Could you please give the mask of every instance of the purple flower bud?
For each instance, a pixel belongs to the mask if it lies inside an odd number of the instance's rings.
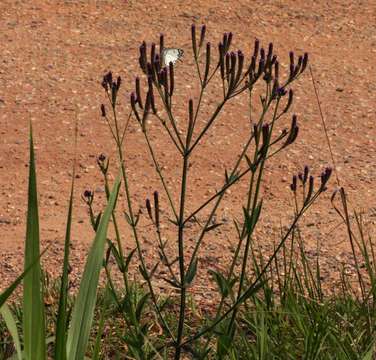
[[[160,36],[160,40],[159,38],[160,42],[159,47],[160,61],[162,58],[162,54],[164,47],[164,34],[161,33]]]
[[[306,206],[311,199],[314,189],[314,178],[311,174],[309,177],[309,181],[308,190],[307,194],[304,200],[304,203]]]
[[[332,173],[332,168],[328,167],[322,172],[321,177],[321,186],[320,190],[323,191],[327,190],[326,189],[326,186],[325,186],[329,179]]]
[[[227,52],[230,47],[232,42],[233,37],[233,33],[231,32],[228,33],[227,42],[227,48],[226,50]]]
[[[289,145],[293,143],[296,139],[299,131],[299,127],[297,125],[297,118],[295,114],[294,114],[292,118],[292,120],[289,134],[284,145],[283,145],[284,147]]]
[[[210,61],[211,57],[210,55],[211,49],[211,45],[209,41],[206,46],[206,59],[205,68],[204,79],[203,81],[205,85],[207,83],[210,67]]]
[[[260,44],[259,40],[257,39],[255,39],[254,52],[253,56],[255,59],[256,60],[258,55]]]
[[[265,69],[265,58],[264,60],[261,56],[259,63],[258,71],[256,75],[256,79],[258,79],[264,71]]]
[[[219,53],[219,57],[220,71],[222,80],[224,80],[225,76],[225,63],[224,58],[225,56],[224,47],[222,43],[219,43],[218,47]]]
[[[294,64],[290,63],[290,68],[289,77],[289,81],[290,81],[294,78],[295,74],[294,76],[295,72],[295,68]]]
[[[268,123],[267,123],[262,126],[262,134],[263,146],[267,146],[269,142],[269,135],[270,127]]]
[[[90,199],[93,195],[92,191],[88,190],[85,190],[83,194],[84,197],[88,199]]]
[[[147,60],[146,49],[147,47],[145,42],[145,40],[139,48],[140,55],[139,60],[140,67],[143,71],[145,74],[147,71]]]
[[[241,50],[238,50],[237,54],[238,58],[238,68],[235,80],[235,86],[237,85],[240,79],[242,73],[244,62],[244,55]]]
[[[118,91],[121,85],[121,78],[122,77],[118,76],[116,84],[116,87],[117,91]]]
[[[169,73],[170,87],[170,91],[169,96],[171,97],[173,95],[174,87],[174,66],[172,62],[170,62],[169,67]]]
[[[151,44],[150,61],[153,64],[155,60],[156,50],[156,45],[157,44],[153,43]]]
[[[108,91],[108,84],[104,76],[102,83],[101,84],[103,88],[104,88],[107,93]]]
[[[146,208],[150,219],[153,221],[152,212],[151,204],[149,199],[146,199]]]
[[[294,53],[295,52],[291,51],[289,52],[290,64],[290,65],[294,65]]]
[[[200,38],[199,47],[201,48],[203,44],[205,38],[206,30],[206,25],[202,25],[201,30]]]
[[[140,124],[141,120],[137,111],[136,106],[136,100],[137,102],[136,96],[134,92],[132,92],[130,96],[130,100],[132,109],[135,115],[138,122],[139,122]]]
[[[105,117],[106,115],[105,105],[103,104],[101,104],[101,113],[102,117]]]
[[[157,53],[154,57],[154,61],[153,63],[156,74],[157,73],[161,70],[161,62],[160,58],[158,54]]]
[[[290,185],[290,189],[294,192],[296,192],[297,188],[297,177],[295,174],[292,178],[292,183]]]
[[[112,85],[113,79],[111,70],[110,72],[108,72],[105,76],[107,82],[111,87]]]
[[[147,70],[148,80],[150,77],[153,82],[154,80],[155,82],[156,78],[155,72],[151,63],[147,63]]]
[[[283,113],[286,113],[290,108],[292,104],[293,100],[293,91],[291,88],[289,91],[288,100],[284,110],[283,109]]]
[[[197,52],[196,35],[196,27],[193,23],[191,26],[191,31],[192,47],[194,56],[197,57]]]
[[[256,58],[257,57],[253,56],[252,55],[251,62],[249,70],[250,73],[254,73],[256,69]]]
[[[261,59],[265,60],[265,52],[264,48],[261,48],[260,51],[260,55]]]
[[[305,53],[303,57],[302,68],[301,67],[301,72],[302,74],[305,70],[307,66],[308,62],[308,53]]]
[[[303,181],[305,184],[308,178],[309,172],[309,168],[307,165],[304,167],[304,172]]]
[[[106,159],[106,155],[102,153],[102,155],[101,153],[98,157],[98,159],[100,162],[104,162]]]
[[[137,98],[136,99],[141,109],[143,109],[143,106],[141,94],[140,79],[139,77],[136,77],[135,81],[136,95]]]
[[[225,54],[227,51],[227,45],[228,39],[228,35],[229,34],[225,33],[223,35],[222,45],[223,44]]]
[[[114,105],[116,104],[117,92],[118,91],[117,87],[117,83],[113,82],[115,83],[112,83],[111,93],[112,97],[112,104]]]
[[[228,53],[226,53],[225,60],[226,73],[226,77],[227,81],[229,81],[230,67],[230,54]]]
[[[277,60],[274,64],[274,75],[275,79],[277,79],[278,81],[279,77],[279,63]]]
[[[159,196],[157,191],[155,191],[153,195],[154,195],[154,199],[155,217],[155,223],[158,229],[159,229],[160,225],[160,220],[159,212],[160,214],[159,203]]]
[[[278,87],[277,91],[278,95],[278,96],[282,97],[286,95],[287,93],[286,89],[283,87]]]

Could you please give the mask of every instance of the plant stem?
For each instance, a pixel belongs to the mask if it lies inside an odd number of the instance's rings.
[[[185,201],[188,170],[189,164],[189,153],[185,151],[183,158],[182,182],[181,189],[180,209],[179,213],[179,217],[178,244],[179,260],[180,282],[181,286],[180,301],[180,306],[178,328],[177,338],[176,343],[175,360],[179,360],[181,353],[181,343],[184,332],[185,311],[186,303],[186,289],[185,278],[184,255],[184,226],[185,228],[184,219]]]

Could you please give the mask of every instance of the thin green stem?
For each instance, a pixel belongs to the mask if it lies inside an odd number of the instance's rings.
[[[143,271],[148,274],[145,262],[142,253],[141,245],[138,237],[138,233],[136,227],[136,223],[132,205],[129,186],[125,166],[121,144],[116,111],[116,104],[112,104],[113,114],[116,132],[116,142],[123,180],[126,196],[127,205],[129,214],[132,224],[130,224],[132,229],[134,239],[135,239],[137,250]],[[174,337],[168,325],[161,312],[157,303],[157,299],[149,276],[147,276],[146,280],[150,293],[152,301],[157,313],[160,320],[163,326],[168,333],[171,338],[174,339]]]
[[[184,332],[185,311],[186,305],[186,290],[185,277],[184,254],[184,220],[185,202],[187,186],[187,179],[189,164],[189,153],[185,153],[183,159],[182,179],[180,203],[178,236],[179,269],[180,273],[180,282],[181,286],[180,299],[180,306],[176,347],[174,359],[179,360],[181,353],[181,344]]]

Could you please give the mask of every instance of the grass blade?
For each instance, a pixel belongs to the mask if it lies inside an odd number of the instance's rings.
[[[107,207],[102,217],[94,240],[87,259],[77,298],[75,302],[72,315],[71,326],[68,333],[67,346],[67,359],[71,360],[82,359],[84,358],[94,314],[94,310],[96,302],[98,281],[100,272],[102,266],[104,249],[106,242],[106,238],[108,226],[117,198],[120,185],[119,177],[115,182]]]
[[[66,351],[67,332],[68,324],[67,306],[68,286],[69,258],[69,249],[71,234],[72,213],[73,209],[74,176],[73,173],[71,188],[70,198],[68,211],[66,231],[65,238],[64,253],[63,268],[61,279],[61,285],[59,297],[59,305],[57,317],[56,328],[56,332],[55,351],[55,360],[65,360],[67,356]]]
[[[3,317],[6,324],[8,330],[12,337],[16,351],[17,358],[18,360],[22,360],[22,355],[20,341],[16,323],[12,314],[12,313],[9,308],[5,303],[0,309],[0,312]]]
[[[25,258],[24,265],[26,270],[33,262],[34,265],[26,275],[24,279],[23,300],[23,329],[25,357],[29,360],[41,360],[46,358],[45,331],[45,318],[43,296],[41,266],[39,260],[35,263],[35,259],[39,257],[40,251],[39,228],[38,206],[36,177],[33,141],[32,128],[30,123],[30,150],[29,173],[28,202],[27,224],[25,248]]]

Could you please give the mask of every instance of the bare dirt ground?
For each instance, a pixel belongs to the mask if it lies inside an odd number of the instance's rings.
[[[74,148],[74,123],[78,117],[78,159],[72,254],[73,273],[79,277],[88,247],[93,238],[85,206],[79,197],[85,189],[95,189],[98,210],[103,202],[103,184],[96,165],[96,158],[101,152],[114,157],[114,149],[108,129],[100,116],[99,105],[106,100],[99,82],[108,69],[122,76],[124,85],[120,97],[121,106],[126,109],[135,76],[141,74],[138,65],[138,47],[142,41],[157,42],[161,32],[166,35],[166,45],[185,49],[184,59],[177,68],[176,116],[184,122],[186,118],[187,100],[179,101],[186,95],[197,97],[197,89],[191,75],[194,71],[190,41],[190,24],[208,25],[207,38],[216,45],[224,31],[233,31],[235,49],[240,48],[249,56],[256,36],[266,46],[272,40],[281,63],[288,64],[288,51],[308,52],[315,74],[342,185],[346,188],[353,207],[364,211],[371,223],[375,215],[376,165],[375,123],[376,63],[376,3],[372,1],[216,1],[212,0],[202,1],[18,1],[2,0],[0,6],[0,238],[0,271],[2,288],[22,270],[26,206],[29,120],[33,123],[36,148],[42,246],[51,245],[50,249],[43,262],[54,277],[59,273],[61,259]],[[294,87],[297,95],[293,110],[299,117],[300,133],[296,143],[269,164],[263,189],[265,201],[263,222],[256,232],[258,237],[267,250],[277,240],[281,225],[287,225],[292,213],[292,203],[289,185],[291,176],[308,163],[317,175],[323,167],[331,164],[309,75],[307,71]],[[203,138],[200,152],[196,155],[189,186],[189,208],[193,209],[223,183],[224,167],[231,167],[249,128],[246,116],[246,101],[238,101],[225,108],[210,136]],[[336,185],[333,177],[328,193],[323,196],[301,224],[308,249],[315,249],[318,240],[321,244],[324,279],[330,283],[335,269],[348,259],[349,247],[342,227],[330,204],[330,196]],[[125,144],[135,208],[144,208],[145,200],[156,189],[162,191],[137,125],[133,120]],[[233,209],[239,214],[247,182],[242,182],[240,190],[230,194],[218,215],[226,224],[217,232],[208,237],[200,254],[204,279],[208,268],[225,268],[230,254],[229,250],[234,233],[230,218]],[[174,193],[178,197],[180,167],[178,157],[157,124],[153,122],[150,126],[154,145]],[[149,259],[157,258],[154,249],[155,239],[145,215],[140,224],[143,229],[143,242]],[[210,92],[204,100],[206,108],[198,121],[202,126],[215,97]],[[128,228],[122,223],[123,240],[127,250],[135,247]],[[198,282],[197,293],[205,292],[206,282]],[[193,247],[194,239],[189,237],[186,247]],[[119,207],[126,209],[123,196]],[[162,206],[167,206],[166,199],[162,197]],[[173,249],[175,239],[169,239]],[[167,228],[164,237],[171,234]]]

